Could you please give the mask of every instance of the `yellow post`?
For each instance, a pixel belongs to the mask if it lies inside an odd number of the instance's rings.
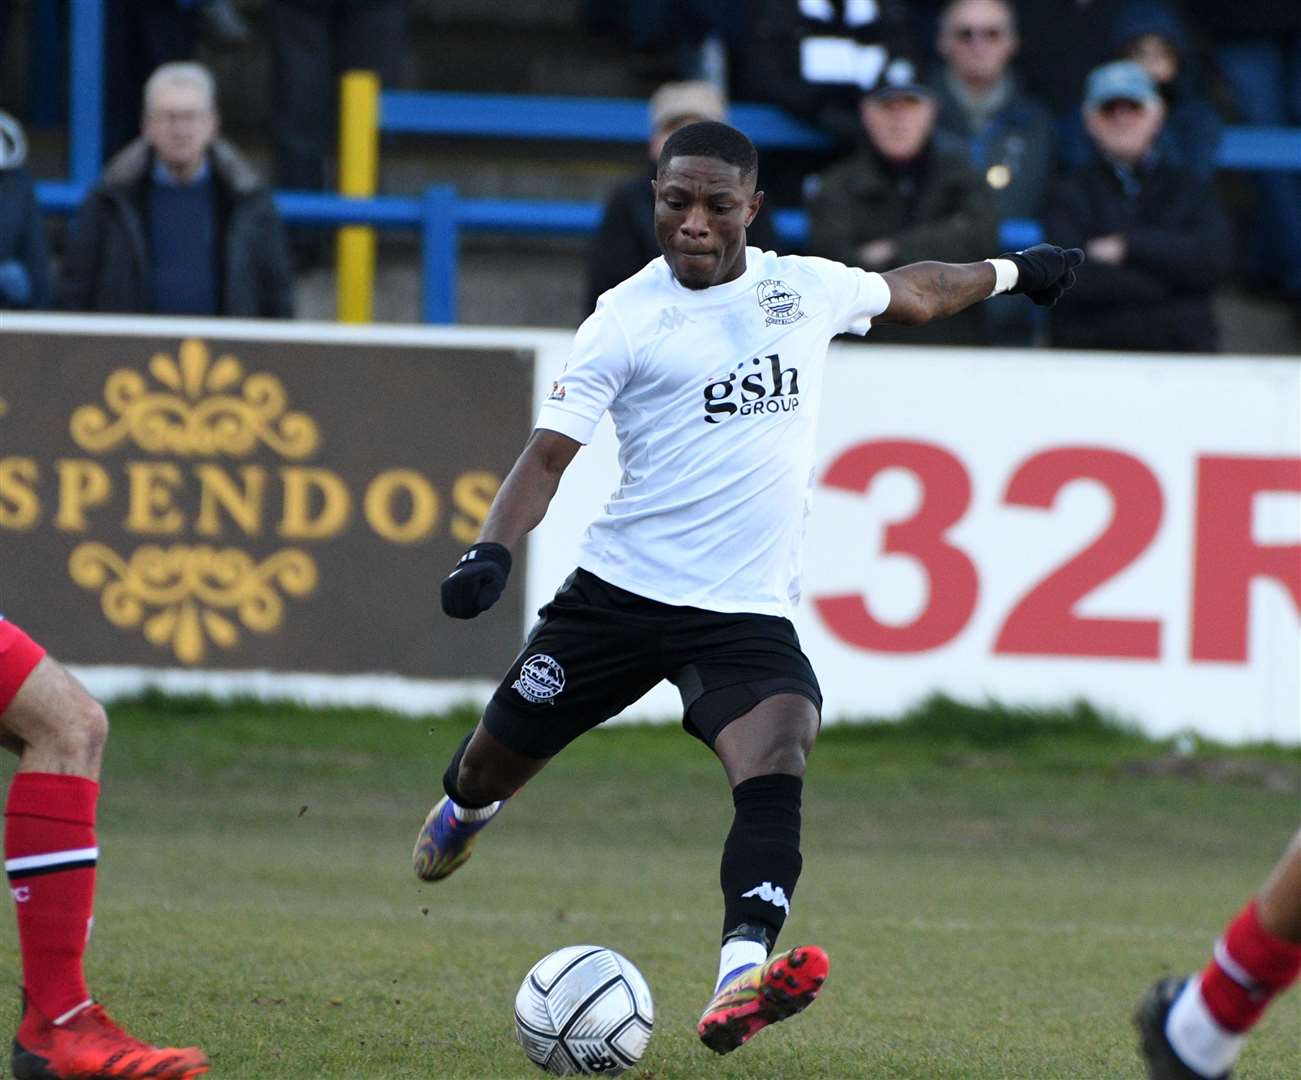
[[[339,184],[340,195],[367,198],[376,194],[378,166],[379,80],[374,71],[346,71],[341,80]],[[339,322],[371,322],[376,252],[375,229],[366,226],[349,225],[339,228],[337,235],[337,309]]]

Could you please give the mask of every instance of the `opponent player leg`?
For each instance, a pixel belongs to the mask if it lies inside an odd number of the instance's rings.
[[[1296,981],[1301,971],[1301,836],[1299,832],[1259,893],[1230,922],[1215,946],[1212,959],[1201,972],[1187,979],[1169,978],[1159,981],[1147,994],[1135,1017],[1149,1074],[1155,1080],[1197,1080],[1227,1077],[1240,1052],[1247,1032],[1256,1024],[1273,998]]]
[[[786,918],[802,866],[800,850],[800,809],[805,761],[820,726],[817,708],[807,696],[780,692],[763,700],[749,712],[726,725],[713,743],[732,786],[735,815],[725,846],[719,875],[724,896],[724,926],[717,988],[699,1023],[698,1033],[707,1046],[722,1054],[736,1048],[764,1027],[802,1010],[816,998],[829,968],[826,953],[816,946],[801,946],[768,958]]]
[[[91,998],[85,982],[82,961],[92,919],[96,856],[95,816],[101,760],[108,727],[104,711],[66,671],[11,624],[0,623],[0,731],[7,746],[20,754],[19,770],[10,785],[5,812],[5,866],[16,907],[23,976],[24,1013],[13,1046],[12,1071],[19,1079],[84,1076],[186,1078],[208,1071],[207,1059],[198,1048],[157,1048],[136,1040],[116,1026]],[[37,663],[17,677],[36,655]]]

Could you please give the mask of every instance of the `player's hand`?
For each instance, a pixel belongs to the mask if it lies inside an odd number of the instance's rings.
[[[1077,248],[1064,249],[1052,244],[1042,243],[1017,252],[1008,253],[998,256],[1016,263],[1018,270],[1018,281],[1009,293],[1024,293],[1037,305],[1053,307],[1064,293],[1076,283],[1075,269],[1086,260],[1084,250]]]
[[[441,585],[441,604],[445,613],[453,618],[472,619],[490,607],[500,598],[506,584],[513,560],[508,548],[496,543],[486,542],[473,544],[460,558],[454,571],[444,579]]]

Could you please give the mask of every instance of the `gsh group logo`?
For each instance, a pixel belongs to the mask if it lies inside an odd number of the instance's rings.
[[[723,378],[710,381],[704,388],[705,423],[717,424],[733,415],[763,415],[794,411],[799,405],[798,369],[794,366],[782,369],[779,354],[771,354],[761,358],[755,358],[738,364],[735,370]]]

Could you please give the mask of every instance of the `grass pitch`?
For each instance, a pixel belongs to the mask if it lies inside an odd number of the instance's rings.
[[[805,798],[805,869],[782,943],[818,942],[833,960],[824,995],[810,1010],[721,1059],[699,1045],[693,1026],[713,984],[721,913],[716,871],[732,808],[719,765],[674,725],[614,728],[582,738],[542,773],[486,833],[469,865],[441,885],[422,885],[409,870],[409,852],[449,754],[474,718],[468,714],[424,721],[366,712],[151,698],[115,706],[100,811],[101,860],[95,937],[87,960],[93,990],[116,1016],[150,1041],[199,1042],[211,1053],[214,1078],[534,1078],[542,1075],[514,1044],[511,1008],[518,982],[537,957],[564,944],[605,943],[631,957],[655,993],[656,1031],[635,1080],[699,1078],[1006,1078],[1082,1080],[1141,1077],[1129,1013],[1157,976],[1201,967],[1220,928],[1260,883],[1298,825],[1301,758],[1295,751],[1197,749],[1183,756],[1113,728],[1084,709],[1051,717],[933,703],[896,727],[827,728],[810,763]],[[1235,1076],[1247,1080],[1301,1076],[1301,989],[1280,1000],[1253,1035]],[[12,928],[0,935],[4,966],[16,982],[18,961]]]

